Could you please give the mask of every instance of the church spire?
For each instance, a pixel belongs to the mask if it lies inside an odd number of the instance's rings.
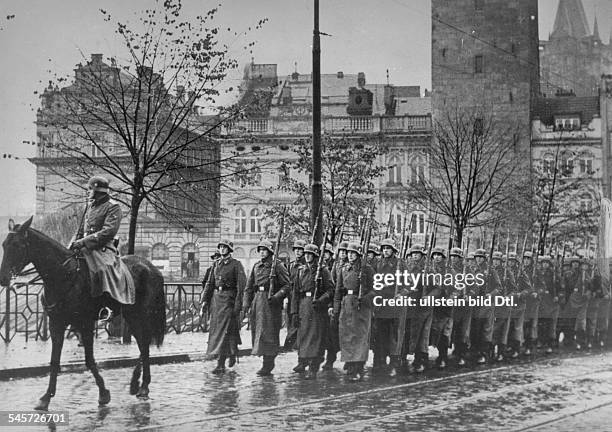
[[[582,0],[560,0],[555,20],[553,31],[551,36],[552,38],[564,36],[568,36],[579,39],[590,35],[588,23],[582,2]]]
[[[602,41],[601,40],[599,33],[597,18],[596,14],[594,19],[593,34],[593,38],[598,41]]]

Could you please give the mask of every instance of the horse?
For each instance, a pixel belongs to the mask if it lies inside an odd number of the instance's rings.
[[[3,243],[4,254],[0,269],[0,285],[8,287],[11,277],[17,275],[31,262],[45,283],[42,302],[48,315],[52,347],[48,388],[35,406],[35,410],[47,410],[51,399],[55,395],[65,331],[69,324],[81,334],[86,366],[94,376],[99,392],[98,405],[107,405],[111,397],[97,368],[93,351],[94,330],[99,310],[106,305],[115,311],[120,311],[137,343],[140,353],[139,361],[132,374],[129,393],[140,399],[148,399],[150,379],[149,345],[155,344],[159,347],[163,343],[166,321],[166,310],[163,277],[157,268],[146,259],[132,255],[122,258],[133,276],[135,288],[135,304],[123,305],[106,295],[92,297],[88,269],[84,259],[55,240],[31,227],[32,216],[27,221],[20,225],[9,224],[9,232]],[[142,385],[139,384],[142,370]]]

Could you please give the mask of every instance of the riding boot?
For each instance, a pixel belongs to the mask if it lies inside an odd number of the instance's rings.
[[[394,377],[398,375],[400,373],[401,363],[401,356],[391,356],[390,363],[390,369],[388,374],[390,377]]]
[[[328,349],[327,353],[327,357],[324,366],[321,368],[324,370],[333,370],[333,365],[336,360],[337,356],[335,352]]]
[[[226,356],[220,355],[218,359],[216,368],[212,371],[212,373],[217,375],[222,374],[225,372],[225,364]]]
[[[306,369],[307,364],[308,366],[308,360],[300,357],[298,357],[298,363],[293,369],[294,372],[299,373],[303,373]]]

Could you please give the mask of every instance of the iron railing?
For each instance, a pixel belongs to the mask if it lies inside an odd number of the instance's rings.
[[[42,282],[14,282],[8,287],[0,287],[0,337],[6,344],[18,335],[22,336],[27,340],[47,340],[50,336],[48,322],[48,318],[41,301],[44,290]],[[202,285],[198,283],[186,283],[174,282],[164,284],[167,311],[166,320],[166,333],[173,332],[177,333],[199,331],[207,331],[207,313],[200,318],[197,308],[202,290]],[[96,337],[101,332],[110,332],[109,324],[99,324],[96,330]]]

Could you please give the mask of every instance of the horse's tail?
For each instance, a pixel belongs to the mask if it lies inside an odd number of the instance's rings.
[[[148,312],[148,322],[150,323],[151,337],[151,344],[154,344],[159,347],[163,344],[163,342],[166,330],[166,300],[164,288],[163,278],[160,273],[156,278],[155,285],[154,294],[149,305]]]

